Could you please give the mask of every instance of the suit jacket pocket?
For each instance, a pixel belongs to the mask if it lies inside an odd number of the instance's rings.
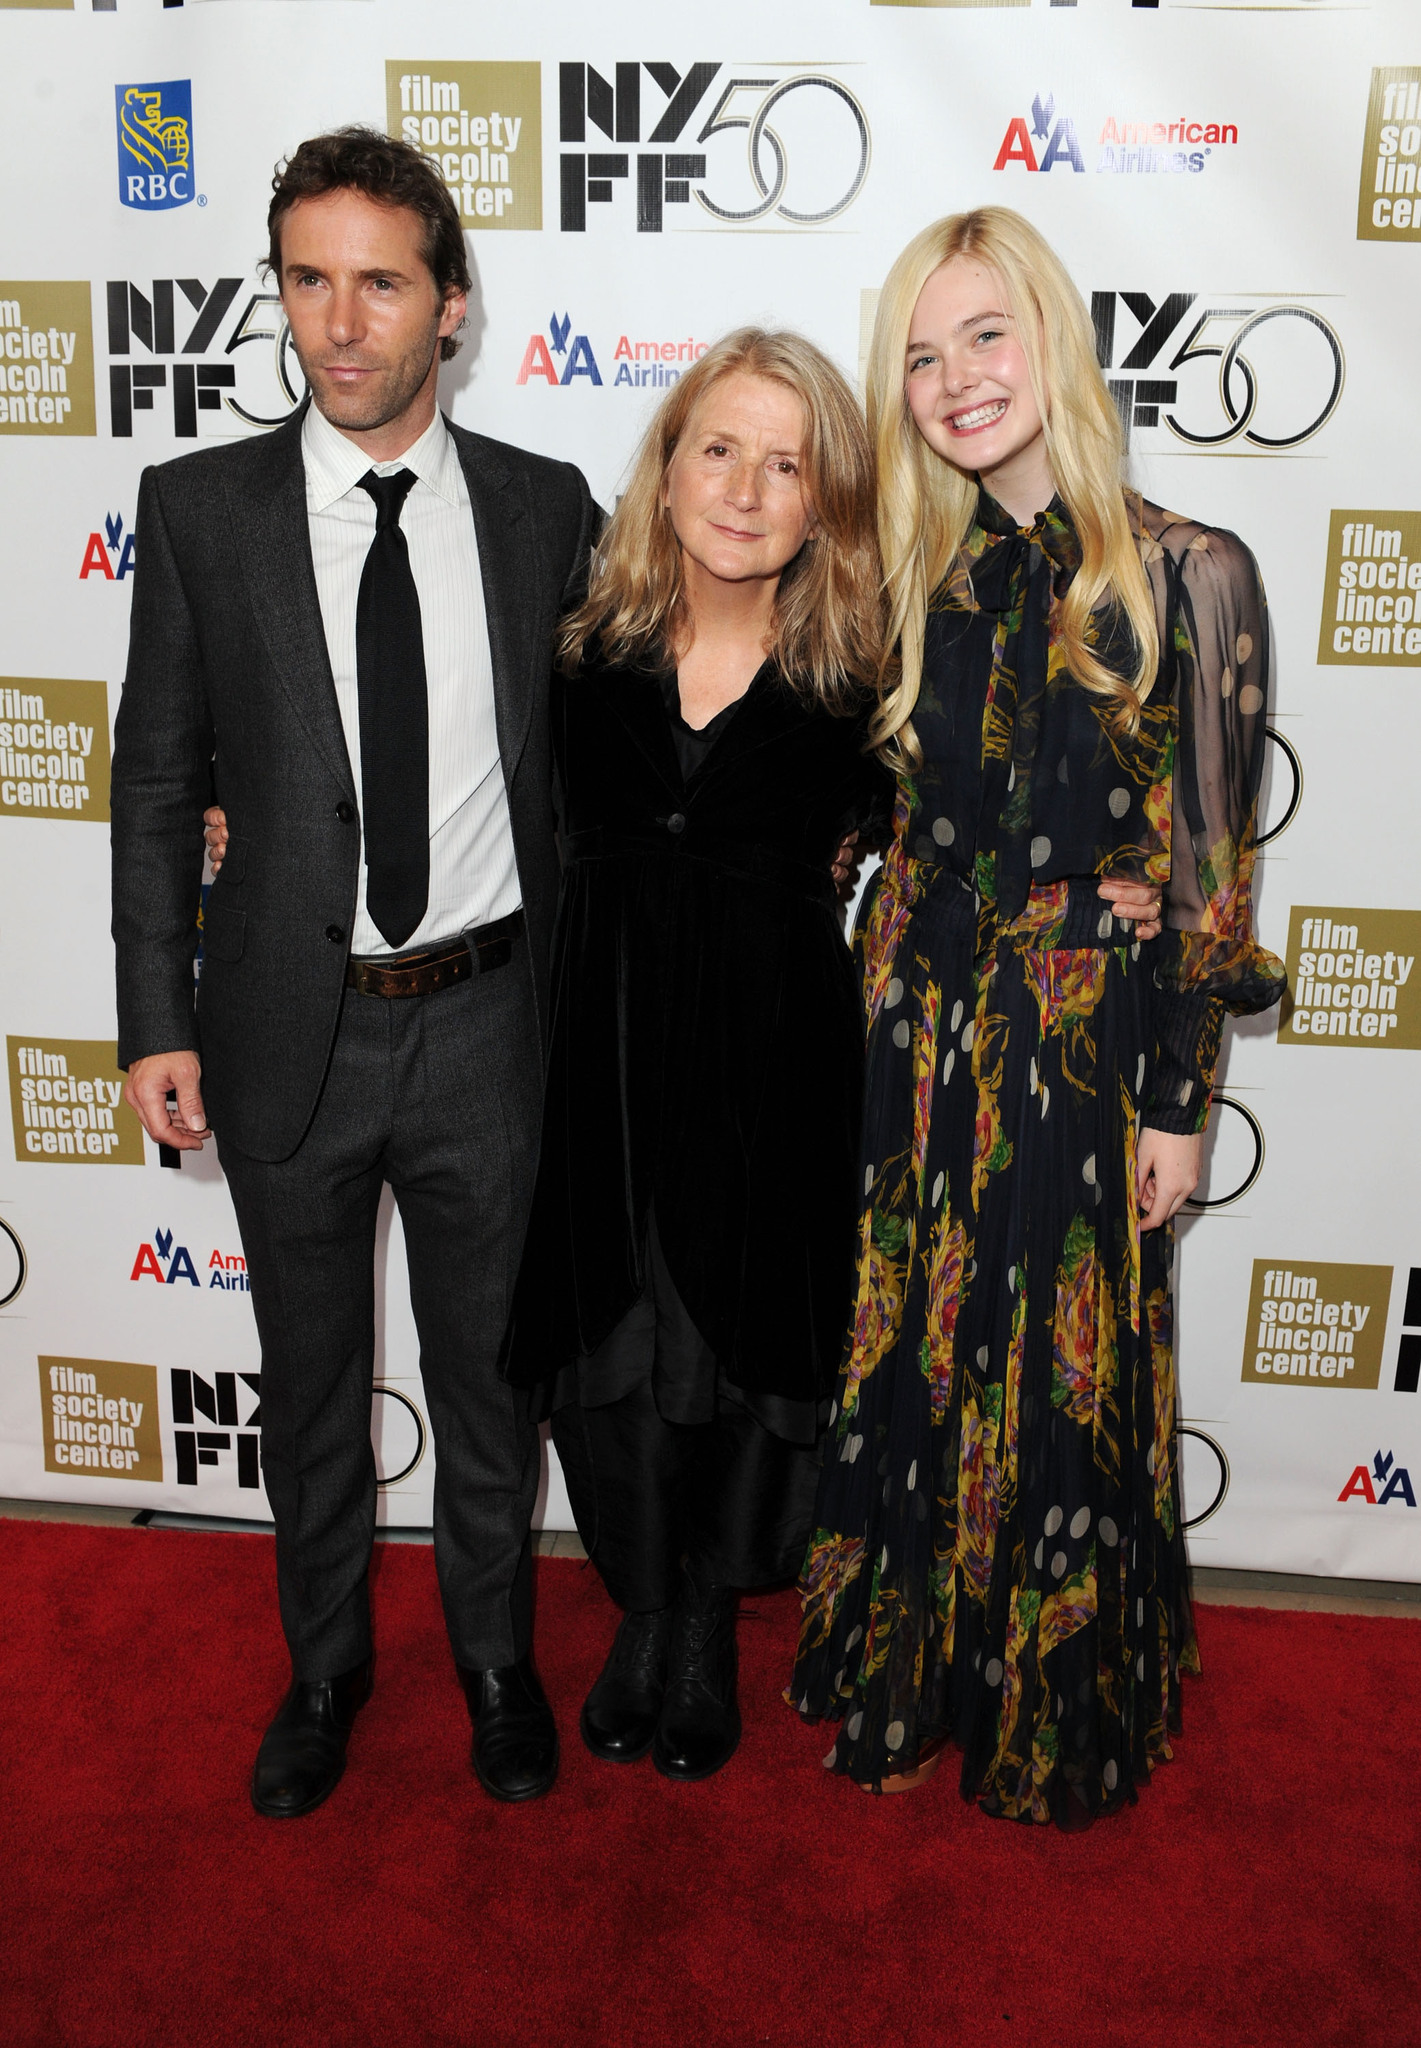
[[[203,957],[234,963],[242,957],[245,943],[246,913],[220,904],[214,905],[209,901],[203,924]]]

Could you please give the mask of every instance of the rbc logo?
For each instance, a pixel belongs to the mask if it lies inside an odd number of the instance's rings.
[[[126,206],[145,211],[165,211],[191,202],[195,196],[193,179],[191,81],[181,80],[150,84],[115,86],[120,200]]]

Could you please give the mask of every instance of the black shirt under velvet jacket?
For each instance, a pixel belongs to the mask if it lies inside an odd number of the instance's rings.
[[[856,973],[840,927],[829,863],[846,829],[885,830],[893,782],[864,751],[868,712],[838,718],[800,698],[768,664],[730,714],[716,718],[708,749],[683,747],[687,777],[673,735],[669,678],[587,657],[577,677],[555,681],[551,709],[564,875],[554,952],[552,1029],[539,1175],[506,1351],[506,1375],[515,1385],[537,1386],[601,1344],[643,1292],[649,1214],[678,1292],[729,1382],[749,1392],[812,1401],[826,1392],[838,1363],[851,1299],[863,1033]]]

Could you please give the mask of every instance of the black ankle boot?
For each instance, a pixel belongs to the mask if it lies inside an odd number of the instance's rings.
[[[580,1722],[584,1743],[596,1756],[607,1761],[629,1763],[641,1759],[653,1745],[667,1680],[671,1611],[667,1608],[649,1612],[628,1612],[622,1620],[606,1662],[583,1707]]]
[[[668,1679],[653,1745],[653,1763],[665,1776],[692,1781],[715,1774],[730,1758],[740,1741],[741,1721],[736,1695],[735,1593],[733,1589],[701,1583],[688,1568],[673,1614]]]

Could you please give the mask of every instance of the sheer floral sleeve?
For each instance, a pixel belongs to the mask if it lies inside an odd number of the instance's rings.
[[[1164,893],[1164,930],[1155,948],[1156,1082],[1145,1120],[1151,1127],[1181,1133],[1200,1132],[1207,1120],[1224,1016],[1260,1012],[1279,1000],[1284,986],[1284,965],[1258,945],[1253,926],[1251,881],[1256,848],[1256,817],[1272,671],[1271,640],[1266,602],[1253,556],[1236,536],[1143,507],[1143,552],[1156,596],[1161,635],[1161,684],[1170,684],[1178,715],[1170,810],[1170,870]]]

